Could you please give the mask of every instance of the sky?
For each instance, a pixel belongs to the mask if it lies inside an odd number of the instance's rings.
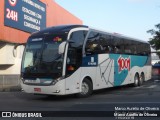
[[[84,25],[86,25],[99,29],[111,32],[117,33],[131,37],[147,41],[152,37],[149,33],[145,32],[151,29],[154,29],[156,24],[160,23],[160,0],[55,0],[55,2],[77,17],[82,20]]]

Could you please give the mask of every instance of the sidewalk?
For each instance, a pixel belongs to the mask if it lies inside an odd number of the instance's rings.
[[[0,92],[8,92],[17,91],[21,91],[19,75],[0,75]]]
[[[13,87],[9,86],[11,87],[0,88],[0,92],[14,92],[21,91],[21,87],[19,86],[11,86]]]

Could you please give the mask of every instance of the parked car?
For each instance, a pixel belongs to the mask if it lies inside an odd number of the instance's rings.
[[[153,65],[152,66],[152,78],[155,79],[159,79],[160,77],[160,62],[158,62]]]

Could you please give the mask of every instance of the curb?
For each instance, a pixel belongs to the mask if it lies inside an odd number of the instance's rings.
[[[0,92],[16,92],[21,91],[21,87],[19,86],[11,86],[13,87],[0,88]]]

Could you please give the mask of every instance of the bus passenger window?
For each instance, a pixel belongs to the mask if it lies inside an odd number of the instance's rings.
[[[118,53],[119,51],[119,50],[115,45],[114,49],[114,53]]]
[[[78,47],[82,46],[87,33],[87,31],[82,30],[80,31],[76,31],[72,33],[70,39],[73,41],[75,42],[71,44],[73,45],[71,46]]]
[[[110,46],[106,46],[105,48],[104,46],[104,53],[111,53],[112,52],[112,48]]]
[[[87,40],[85,49],[86,53],[86,55],[99,54],[103,48],[101,44],[99,44],[99,42],[100,34],[96,32],[91,32],[89,35],[88,39]]]

